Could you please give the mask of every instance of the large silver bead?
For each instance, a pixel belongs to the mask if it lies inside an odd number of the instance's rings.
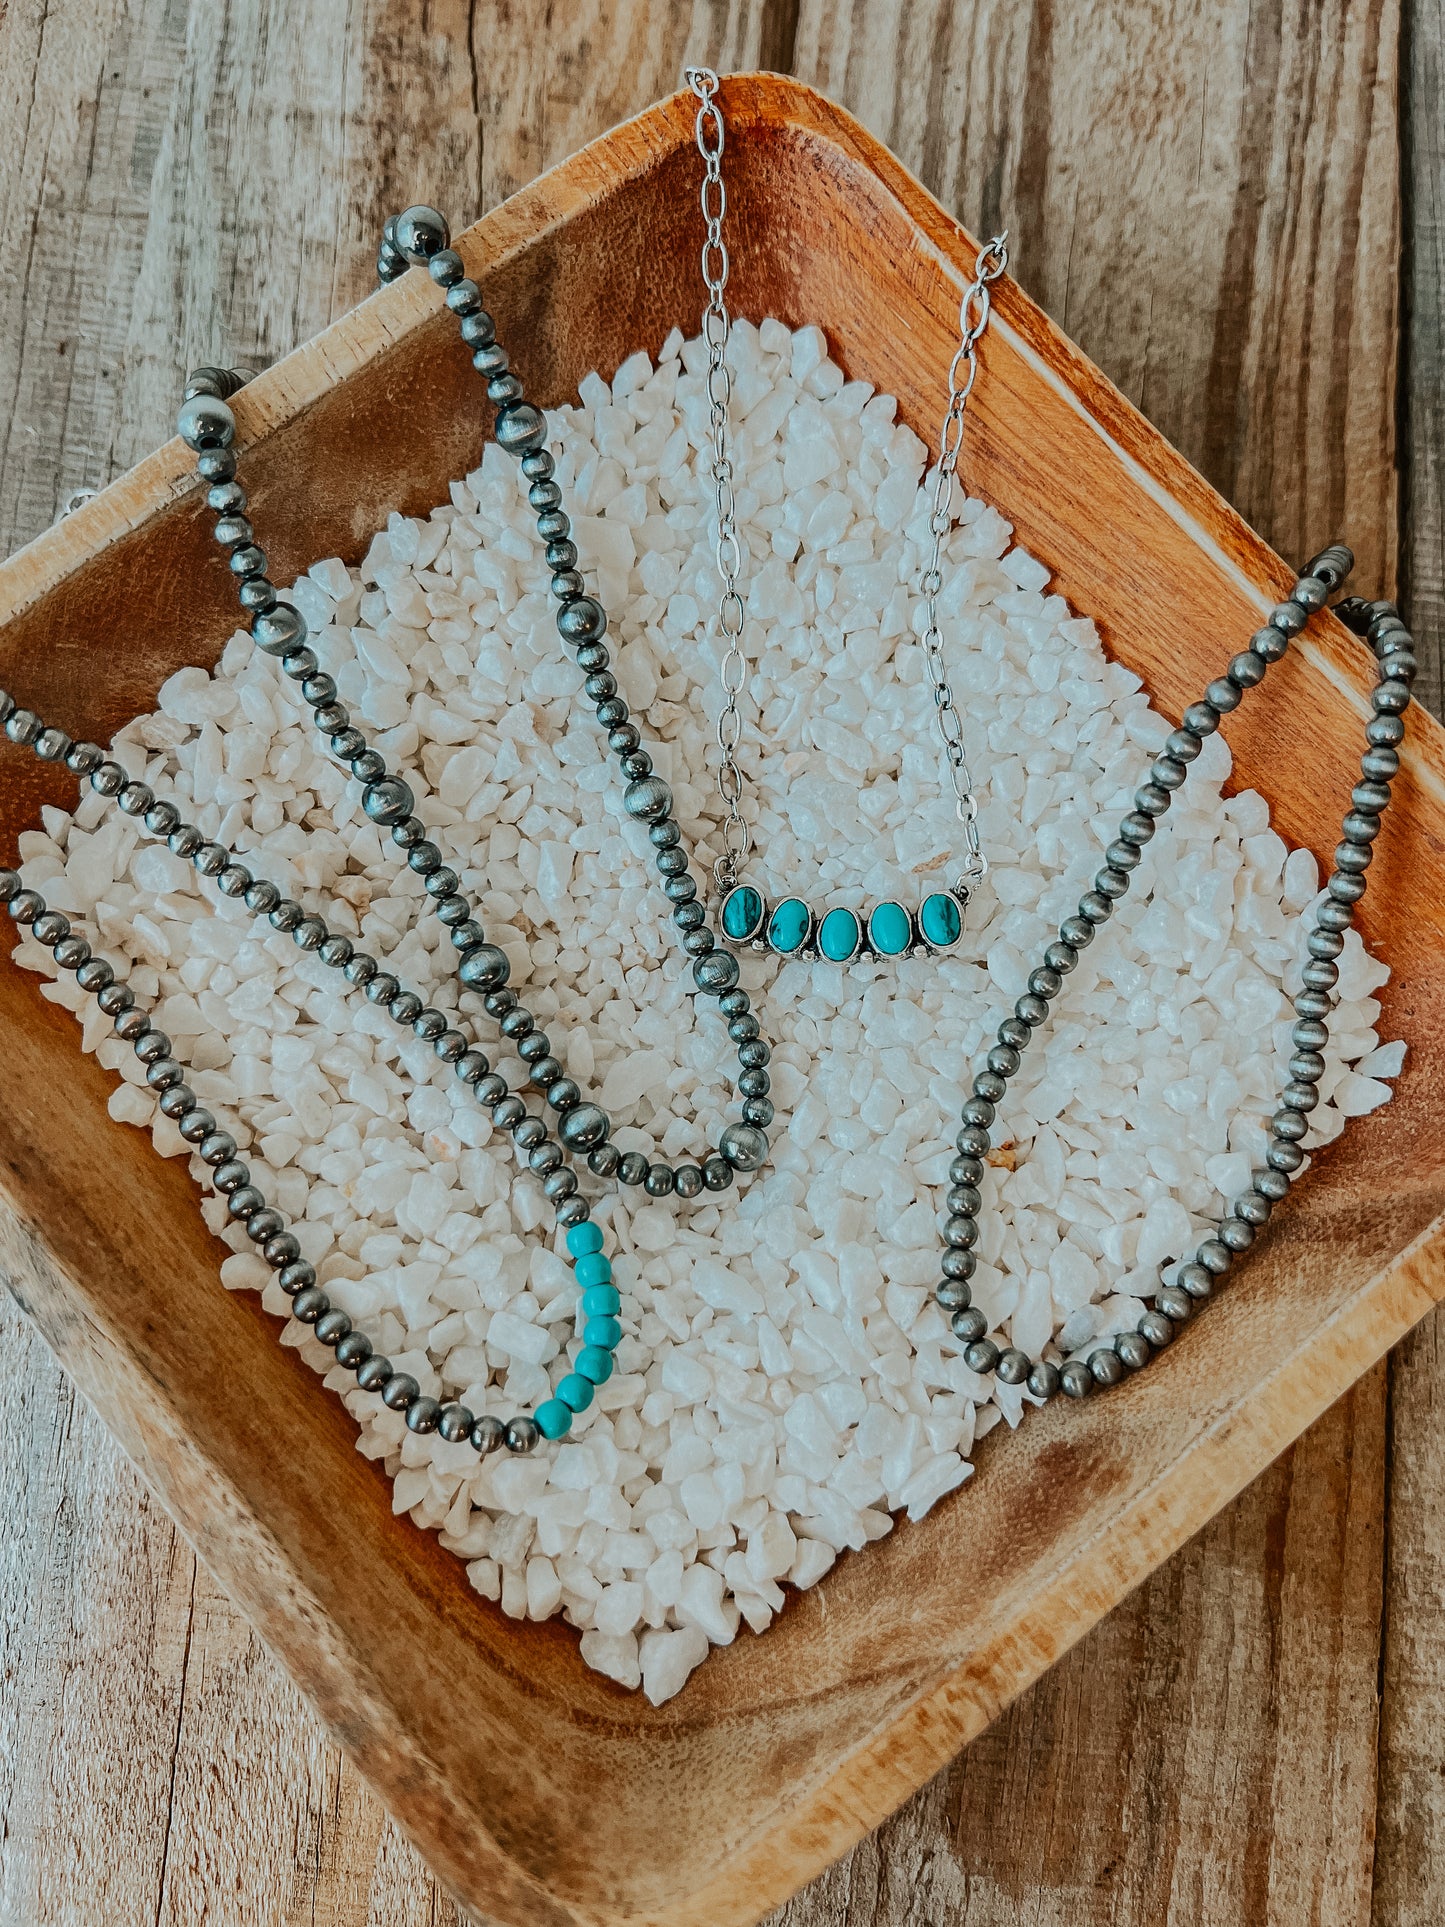
[[[499,988],[507,982],[510,972],[510,966],[505,952],[498,946],[488,943],[473,945],[464,953],[458,966],[458,975],[467,988],[482,992],[488,992]]]
[[[198,452],[228,447],[234,438],[235,426],[234,415],[226,402],[218,397],[200,394],[184,402],[177,416],[177,433],[190,448]]]
[[[649,821],[659,819],[669,814],[673,799],[669,786],[655,774],[636,780],[629,784],[624,792],[624,807],[628,814],[639,820]]]
[[[450,233],[446,218],[436,209],[423,204],[407,208],[395,221],[390,244],[413,265],[424,265],[436,254],[449,245]]]
[[[278,602],[272,610],[258,614],[253,621],[251,634],[258,647],[266,653],[276,657],[287,656],[305,642],[307,632],[304,620],[292,605]]]
[[[398,777],[386,776],[367,785],[363,792],[362,801],[364,812],[370,820],[384,826],[394,825],[410,815],[414,806],[414,795],[410,787]]]
[[[719,1142],[719,1150],[735,1170],[750,1172],[759,1168],[766,1158],[768,1146],[765,1134],[758,1128],[744,1124],[729,1124],[722,1133]]]
[[[557,1127],[558,1135],[569,1148],[588,1151],[605,1140],[609,1131],[609,1120],[601,1108],[592,1104],[579,1104],[561,1115]]]

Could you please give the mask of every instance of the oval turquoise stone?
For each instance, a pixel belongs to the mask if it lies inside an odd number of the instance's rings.
[[[573,1258],[602,1251],[603,1237],[600,1226],[589,1219],[569,1228],[566,1235],[566,1242],[569,1253]]]
[[[919,918],[921,932],[925,940],[935,949],[947,949],[957,942],[962,933],[962,914],[957,900],[948,892],[936,892],[926,897],[921,906]]]
[[[615,1349],[622,1337],[622,1329],[619,1321],[613,1316],[589,1317],[582,1332],[585,1347],[599,1346],[610,1350]]]
[[[822,955],[829,960],[840,963],[847,962],[857,953],[861,940],[861,926],[857,917],[852,911],[844,908],[834,908],[824,917],[819,931],[818,946]]]
[[[571,1409],[559,1398],[552,1398],[541,1403],[535,1411],[534,1419],[543,1436],[549,1439],[556,1439],[564,1436],[570,1429],[573,1415]]]
[[[615,1317],[620,1309],[620,1296],[614,1285],[593,1285],[582,1292],[580,1306],[584,1319],[599,1317]]]
[[[575,1260],[574,1270],[577,1281],[583,1288],[609,1283],[613,1277],[610,1261],[601,1251],[582,1255]]]
[[[874,907],[869,920],[869,938],[874,949],[880,956],[895,956],[906,950],[911,939],[911,929],[908,915],[899,903],[886,901]]]
[[[738,885],[727,894],[722,907],[721,921],[724,934],[734,941],[745,941],[755,935],[763,919],[765,906],[761,894],[750,885]]]
[[[789,955],[801,948],[805,941],[811,924],[811,912],[803,900],[794,897],[783,900],[774,910],[768,924],[767,939],[769,946],[780,955]]]

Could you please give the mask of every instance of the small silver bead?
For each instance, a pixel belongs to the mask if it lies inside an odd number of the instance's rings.
[[[458,1402],[451,1402],[441,1408],[436,1428],[442,1438],[449,1443],[462,1443],[469,1439],[474,1423],[474,1416],[468,1407]]]
[[[1193,1309],[1193,1302],[1188,1293],[1180,1287],[1165,1285],[1156,1294],[1156,1305],[1175,1325],[1188,1321]]]
[[[1139,1319],[1137,1330],[1152,1348],[1161,1349],[1169,1344],[1174,1336],[1174,1322],[1163,1312],[1156,1310],[1147,1310]]]
[[[1050,1361],[1041,1360],[1031,1368],[1027,1382],[1029,1391],[1036,1397],[1045,1400],[1054,1396],[1060,1388],[1061,1376],[1058,1366]]]
[[[1067,1396],[1076,1400],[1088,1397],[1095,1389],[1095,1380],[1089,1366],[1081,1360],[1076,1359],[1064,1364],[1060,1374],[1061,1388]]]
[[[1307,574],[1299,579],[1291,593],[1291,599],[1306,611],[1312,613],[1323,607],[1328,598],[1330,591],[1325,582],[1318,580]]]
[[[1028,1355],[1016,1346],[1004,1350],[999,1356],[995,1367],[996,1375],[1001,1382],[1010,1385],[1021,1385],[1028,1379],[1031,1367]]]
[[[1125,1366],[1132,1371],[1137,1371],[1147,1364],[1151,1355],[1150,1344],[1138,1330],[1119,1333],[1114,1340],[1115,1350]]]
[[[390,1377],[382,1394],[383,1401],[390,1410],[405,1410],[420,1394],[419,1384],[412,1375],[404,1373],[396,1373]]]
[[[1269,1198],[1256,1192],[1243,1193],[1233,1201],[1231,1208],[1235,1218],[1257,1228],[1262,1228],[1269,1220],[1272,1210],[1272,1204]]]
[[[1117,1384],[1125,1375],[1124,1363],[1115,1350],[1101,1348],[1091,1353],[1088,1359],[1088,1368],[1096,1384],[1106,1388]]]

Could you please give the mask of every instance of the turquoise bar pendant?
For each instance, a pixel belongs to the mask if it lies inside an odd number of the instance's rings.
[[[862,961],[887,961],[919,954],[943,955],[956,948],[963,934],[968,894],[963,885],[926,894],[915,912],[893,899],[878,902],[865,914],[839,907],[818,916],[802,897],[787,896],[772,904],[756,886],[742,881],[726,891],[719,917],[723,938],[733,947],[747,947],[788,959],[824,960],[841,965]]]

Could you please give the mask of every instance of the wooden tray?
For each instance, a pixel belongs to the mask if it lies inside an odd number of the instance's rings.
[[[388,1481],[354,1450],[354,1427],[249,1296],[224,1292],[188,1176],[104,1110],[112,1080],[78,1050],[73,1026],[7,958],[0,972],[0,1259],[12,1288],[165,1502],[440,1875],[464,1901],[507,1924],[752,1922],[879,1821],[1298,1434],[1444,1293],[1445,1139],[1432,1096],[1445,1073],[1445,734],[1418,711],[1361,923],[1393,969],[1381,1032],[1411,1042],[1397,1098],[1319,1160],[1218,1306],[1145,1376],[1082,1409],[1054,1407],[984,1446],[978,1476],[928,1517],[841,1564],[760,1640],[742,1633],[660,1711],[585,1669],[569,1629],[512,1623],[468,1589],[461,1563],[392,1511]],[[966,479],[1003,509],[1070,598],[1173,716],[1214,676],[1292,575],[1011,283],[1000,284],[971,423]],[[757,77],[725,84],[737,311],[825,325],[842,366],[899,396],[904,416],[925,436],[936,425],[971,240],[848,116],[794,83]],[[485,423],[477,379],[432,286],[416,274],[374,298],[249,387],[236,404],[247,482],[280,579],[333,552],[355,559],[390,509],[423,512],[479,457]],[[696,160],[690,102],[679,97],[617,130],[495,211],[458,242],[535,397],[561,403],[585,374],[698,325]],[[175,441],[0,569],[0,684],[72,731],[106,739],[181,663],[212,663],[235,618],[188,455]],[[1283,834],[1326,857],[1359,754],[1368,680],[1364,647],[1321,616],[1228,730],[1241,780],[1264,791]],[[0,763],[0,848],[74,784],[17,753]]]

